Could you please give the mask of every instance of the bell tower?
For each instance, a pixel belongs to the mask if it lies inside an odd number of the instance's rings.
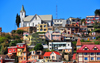
[[[20,12],[20,13],[21,25],[22,28],[23,26],[23,17],[24,19],[26,14],[23,4]]]

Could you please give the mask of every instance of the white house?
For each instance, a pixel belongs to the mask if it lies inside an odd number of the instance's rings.
[[[47,23],[49,25],[47,26],[52,26],[53,19],[52,15],[36,15],[38,14],[26,16],[26,13],[23,6],[22,7],[22,8],[20,12],[20,14],[21,22],[20,27],[27,27],[32,26],[33,27],[38,25],[39,24]]]

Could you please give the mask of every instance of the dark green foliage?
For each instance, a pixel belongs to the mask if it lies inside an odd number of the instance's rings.
[[[32,42],[31,45],[36,45],[37,43],[46,44],[47,44],[46,40],[44,39],[39,38],[39,35],[37,33],[33,33],[35,34],[32,34],[32,39],[31,37]]]
[[[16,56],[15,59],[15,63],[18,63],[18,56]]]
[[[20,17],[17,13],[16,18],[16,24],[19,29],[20,20]]]
[[[5,37],[9,39],[11,39],[11,37],[8,33]]]
[[[16,33],[17,30],[12,30],[11,33]]]
[[[82,20],[81,18],[81,25],[82,23],[83,21],[85,24],[86,21],[84,17]]]
[[[94,15],[99,15],[100,17],[100,9],[96,9],[94,13],[96,14]]]
[[[46,52],[50,52],[50,50],[49,49],[45,49],[42,51]]]
[[[37,44],[36,45],[34,48],[35,51],[39,50],[43,50],[43,46],[39,43]]]
[[[82,39],[81,42],[92,42],[87,40],[86,40]]]
[[[96,40],[99,38],[100,38],[100,36],[98,36],[97,35]]]
[[[17,30],[17,34],[23,34],[24,31],[22,30]]]

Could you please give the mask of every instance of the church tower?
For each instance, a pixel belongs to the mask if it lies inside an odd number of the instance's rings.
[[[23,17],[24,19],[26,14],[23,4],[20,12],[20,13],[21,25],[22,28],[23,26]]]

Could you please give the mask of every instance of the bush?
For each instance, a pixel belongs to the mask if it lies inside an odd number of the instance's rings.
[[[24,31],[22,30],[17,30],[18,35],[19,34],[23,34]]]
[[[39,43],[37,44],[36,45],[34,48],[35,51],[39,50],[43,50],[43,46]]]

